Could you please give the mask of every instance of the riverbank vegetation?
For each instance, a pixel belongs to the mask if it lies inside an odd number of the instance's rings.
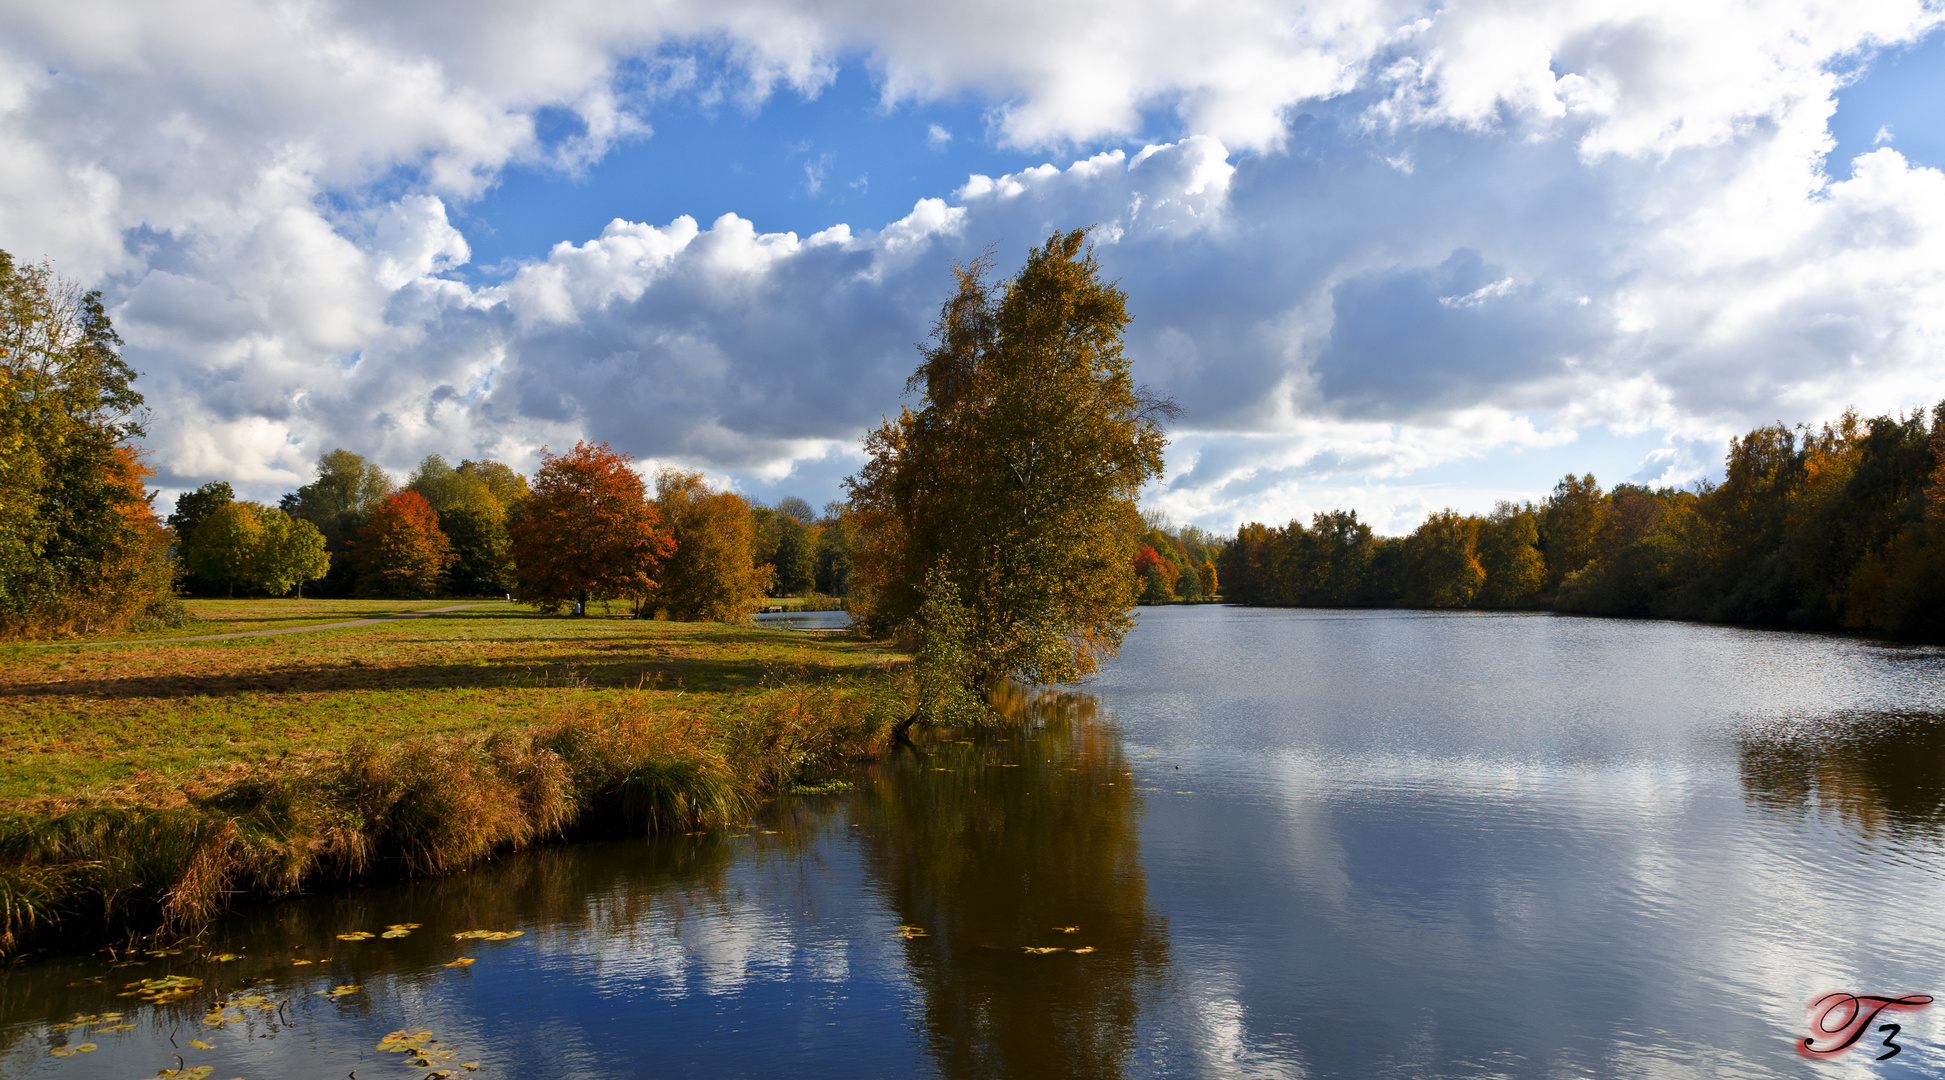
[[[1225,598],[1243,604],[1333,607],[1546,608],[1592,614],[1696,619],[1747,624],[1862,629],[1917,639],[1945,639],[1945,402],[1930,414],[1864,419],[1851,412],[1818,428],[1769,425],[1730,442],[1724,480],[1684,490],[1621,485],[1605,492],[1591,475],[1566,477],[1538,504],[1503,502],[1488,516],[1435,512],[1408,537],[1380,538],[1352,512],[1317,513],[1309,526],[1245,524],[1217,560]]]
[[[376,875],[440,872],[551,837],[620,830],[693,829],[739,822],[763,796],[829,776],[878,751],[909,705],[900,656],[877,644],[758,628],[603,617],[558,620],[502,603],[376,626],[220,642],[8,649],[0,653],[0,946],[12,950],[44,940],[189,927],[239,896],[271,895]],[[294,607],[315,607],[318,622],[354,615],[346,601],[189,601],[208,624],[248,625],[253,615],[284,621]]]

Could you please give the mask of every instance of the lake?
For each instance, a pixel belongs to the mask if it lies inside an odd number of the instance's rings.
[[[542,848],[447,878],[306,897],[239,913],[183,955],[43,959],[0,970],[0,1075],[132,1079],[172,1068],[223,1078],[478,1076],[861,1077],[1619,1077],[1934,1076],[1945,1074],[1945,1005],[1884,1011],[1841,1057],[1811,1061],[1797,1052],[1822,994],[1945,995],[1945,651],[1805,634],[1518,614],[1306,611],[1199,606],[1145,609],[1119,657],[1080,693],[1022,694],[1008,706],[1033,722],[1007,734],[951,733],[874,765],[851,790],[772,803],[745,830]],[[174,1002],[116,993],[166,997],[171,976],[205,980]]]

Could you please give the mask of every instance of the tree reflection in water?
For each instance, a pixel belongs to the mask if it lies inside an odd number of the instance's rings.
[[[1139,783],[1111,727],[1096,717],[1094,700],[1086,695],[1014,689],[999,704],[1020,727],[932,741],[885,764],[880,781],[860,804],[867,864],[912,936],[905,945],[915,983],[921,988],[924,1034],[937,1067],[947,1077],[1118,1077],[1135,1043],[1140,1002],[1167,963],[1166,923],[1149,910],[1138,848]]]
[[[1845,713],[1812,722],[1747,727],[1737,735],[1743,790],[1748,801],[1768,809],[1801,813],[1831,812],[1869,837],[1927,836],[1935,838],[1945,833],[1945,717],[1935,713]]]

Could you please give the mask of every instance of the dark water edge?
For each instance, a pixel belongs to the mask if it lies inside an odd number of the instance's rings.
[[[182,1062],[223,1077],[412,1077],[477,1062],[480,1076],[1925,1076],[1945,1074],[1945,1006],[1900,1015],[1902,1053],[1880,1064],[1862,1050],[1822,1063],[1796,1055],[1810,998],[1827,991],[1945,993],[1945,652],[1799,634],[1544,616],[1202,608],[1146,609],[1121,658],[1081,695],[1046,695],[1025,731],[951,736],[877,764],[850,791],[772,803],[747,829],[526,851],[462,875],[295,899],[226,920],[199,950],[119,969],[108,955],[50,959],[0,970],[0,1076],[146,1077]],[[115,998],[125,982],[174,974],[206,980],[180,1002]],[[394,1031],[427,1031],[455,1056],[416,1067],[378,1044]],[[410,923],[406,937],[342,941],[336,935]],[[471,930],[521,931],[508,940],[453,939]],[[53,1025],[107,1011],[126,1014],[73,1029]]]

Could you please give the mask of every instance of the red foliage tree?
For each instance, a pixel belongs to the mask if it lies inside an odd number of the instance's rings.
[[[454,559],[449,542],[439,527],[437,516],[423,496],[408,490],[391,496],[376,508],[368,524],[359,530],[352,552],[357,570],[357,592],[360,596],[411,599],[429,597],[438,593],[442,574]]]
[[[641,614],[657,587],[656,566],[675,551],[674,537],[649,499],[642,479],[630,466],[631,456],[583,441],[566,454],[556,455],[543,450],[543,465],[532,483],[532,495],[523,505],[518,520],[509,524],[518,598],[549,612],[570,603],[626,597]]]

